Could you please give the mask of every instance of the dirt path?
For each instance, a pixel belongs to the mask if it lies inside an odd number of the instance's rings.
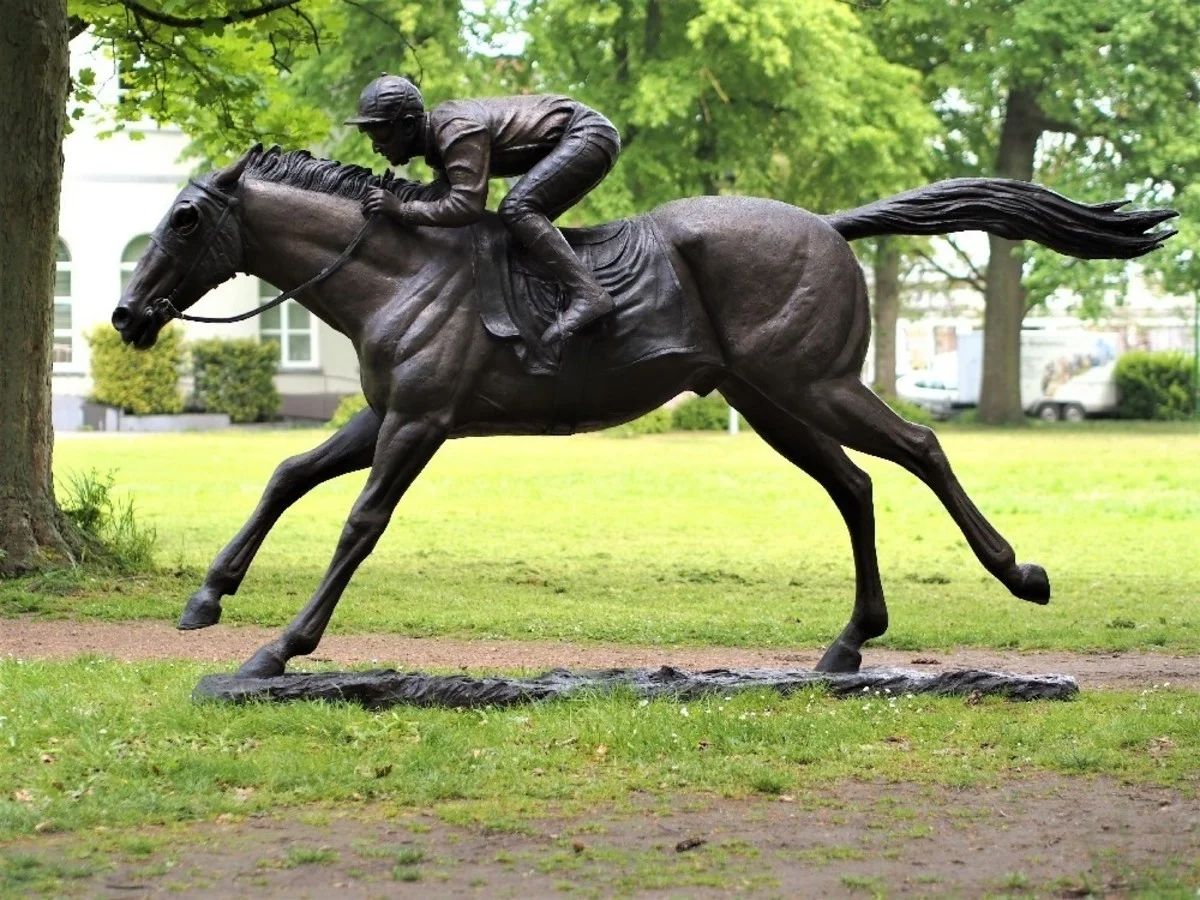
[[[1111,780],[1039,776],[976,788],[851,782],[791,796],[736,800],[703,795],[637,796],[620,809],[596,809],[583,818],[550,818],[525,822],[517,829],[454,826],[426,811],[363,805],[253,817],[222,816],[214,822],[141,830],[138,852],[86,850],[87,836],[50,835],[0,847],[0,894],[4,885],[4,857],[14,861],[9,886],[19,893],[113,897],[551,897],[555,896],[818,897],[1038,896],[1063,897],[1187,896],[1194,889],[1200,850],[1200,817],[1195,804],[1164,788],[1126,786]]]
[[[852,781],[806,789],[790,796],[731,799],[708,795],[630,793],[628,801],[578,818],[546,817],[491,829],[456,825],[453,803],[432,810],[349,803],[109,833],[44,834],[0,845],[0,894],[125,897],[404,897],[689,896],[893,897],[1023,895],[1060,897],[1190,895],[1200,882],[1200,804],[1172,789],[1124,784],[1105,777],[1076,778],[1017,770],[995,784],[975,787]],[[370,663],[405,668],[521,668],[638,666],[811,668],[819,651],[780,652],[727,648],[659,648],[539,642],[415,639],[392,635],[330,635],[316,657],[344,665]],[[236,663],[277,632],[273,629],[227,626],[182,634],[164,622],[119,623],[0,619],[0,658],[63,659],[90,652],[125,660],[178,659]],[[868,664],[927,668],[979,668],[1075,675],[1083,687],[1137,689],[1168,683],[1200,690],[1200,656],[1135,653],[1107,654],[1025,653],[960,649],[940,654],[871,650]]]
[[[526,669],[540,672],[553,667],[585,668],[634,667],[668,665],[686,669],[739,668],[813,668],[821,653],[818,649],[793,651],[703,647],[693,648],[579,644],[565,642],[410,638],[398,635],[328,635],[312,659],[346,665],[376,664],[401,669]],[[222,626],[195,632],[179,632],[166,622],[88,622],[29,619],[0,619],[0,655],[29,659],[61,659],[87,653],[114,657],[121,660],[184,659],[212,662],[240,662],[277,633],[276,629]],[[942,653],[868,649],[864,661],[866,665],[930,669],[970,668],[1031,673],[1059,673],[1076,676],[1082,688],[1135,689],[1165,684],[1200,689],[1200,657],[1136,652],[1086,654],[1033,651],[1022,652],[959,648]]]

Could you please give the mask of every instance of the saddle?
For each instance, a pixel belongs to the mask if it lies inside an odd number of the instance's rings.
[[[709,329],[708,322],[686,298],[657,229],[647,215],[582,229],[563,229],[564,235],[580,259],[615,300],[615,311],[561,344],[543,346],[540,337],[562,309],[566,300],[564,288],[514,240],[498,217],[488,216],[474,225],[476,285],[484,327],[495,337],[509,342],[530,374],[558,374],[565,357],[586,343],[588,369],[617,369],[666,354],[699,354],[713,343],[702,339]]]

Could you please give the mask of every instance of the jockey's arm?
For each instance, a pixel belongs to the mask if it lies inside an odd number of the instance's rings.
[[[449,146],[441,148],[444,176],[448,189],[444,196],[436,200],[400,202],[391,214],[394,219],[405,224],[450,227],[468,225],[480,219],[485,208],[490,157],[490,135],[481,128],[459,136]]]

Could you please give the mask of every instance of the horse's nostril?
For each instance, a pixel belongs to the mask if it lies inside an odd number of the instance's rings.
[[[111,320],[114,328],[119,331],[123,331],[131,323],[133,316],[131,312],[128,308],[119,306],[114,310]]]

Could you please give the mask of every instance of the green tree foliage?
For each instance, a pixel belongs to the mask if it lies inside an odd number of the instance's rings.
[[[315,15],[323,5],[309,0],[180,0],[152,3],[127,0],[70,0],[71,37],[82,34],[117,61],[121,89],[120,102],[105,110],[114,131],[123,131],[126,122],[150,120],[179,127],[193,139],[192,154],[209,163],[233,158],[257,141],[307,147],[327,135],[330,126],[324,113],[313,104],[302,102],[290,88],[292,66],[333,38]],[[96,73],[87,67],[76,76],[70,114],[75,119],[85,115],[85,103],[95,97]]]
[[[1001,0],[951,3],[944,0],[893,0],[870,18],[872,32],[888,58],[924,72],[926,95],[943,122],[944,134],[936,146],[940,176],[995,175],[1040,181],[1082,200],[1097,200],[1123,196],[1158,202],[1181,195],[1200,169],[1200,40],[1200,7],[1192,0]],[[993,239],[987,275],[987,311],[982,415],[987,422],[1019,418],[1019,324],[1026,311],[1059,285],[1068,285],[1086,297],[1084,312],[1095,312],[1104,298],[1120,297],[1125,272],[1121,264],[1069,263],[1051,254]]]
[[[1123,418],[1167,420],[1186,420],[1193,416],[1194,376],[1192,360],[1183,354],[1175,352],[1129,352],[1120,357],[1113,372],[1119,394],[1118,415]]]
[[[764,0],[751,4],[727,0],[624,0],[602,4],[583,4],[568,0],[536,0],[515,6],[518,19],[510,26],[529,35],[525,56],[536,64],[507,70],[514,87],[569,93],[605,113],[621,131],[624,148],[617,167],[590,201],[590,215],[608,217],[640,211],[670,199],[700,193],[762,194],[822,211],[849,206],[913,185],[920,180],[926,140],[937,126],[921,99],[914,73],[884,60],[875,50],[851,7],[833,0]]]
[[[107,325],[99,325],[85,336],[91,349],[91,372],[94,384],[92,399],[137,415],[179,413],[183,407],[183,397],[179,387],[179,373],[184,360],[184,349],[180,329],[168,326],[162,330],[155,345],[148,350],[140,351],[125,345],[116,331]]]
[[[450,98],[489,93],[495,61],[473,51],[468,45],[470,19],[457,0],[351,0],[322,0],[311,7],[330,39],[322,44],[320,54],[310,54],[295,65],[285,87],[290,97],[300,105],[320,109],[328,126],[322,147],[333,158],[378,169],[387,163],[372,151],[368,140],[353,127],[341,127],[342,121],[354,114],[361,88],[384,71],[407,76],[420,87],[428,105]],[[410,178],[428,178],[429,172],[421,161],[413,161],[404,172]]]
[[[1200,175],[1196,180],[1182,187],[1171,199],[1171,205],[1181,213],[1179,217],[1170,224],[1178,230],[1178,235],[1170,241],[1163,251],[1155,254],[1146,260],[1148,272],[1155,277],[1163,288],[1174,294],[1192,297],[1195,303],[1200,304]]]
[[[194,391],[197,404],[205,411],[227,413],[235,424],[272,419],[279,411],[281,400],[273,382],[278,363],[278,349],[275,344],[247,338],[237,339],[210,338],[191,343],[189,347],[194,378]]]

